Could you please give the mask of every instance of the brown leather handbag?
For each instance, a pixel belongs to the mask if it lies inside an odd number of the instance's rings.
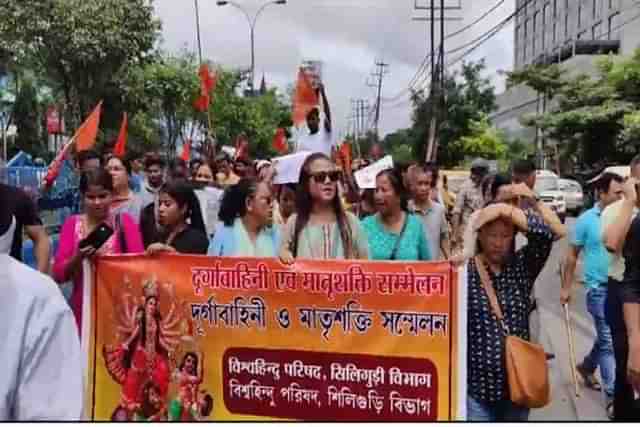
[[[505,336],[505,358],[510,397],[512,402],[523,407],[532,408],[542,408],[550,402],[550,386],[547,362],[543,347],[510,334],[507,326],[489,275],[480,256],[476,256],[475,261],[483,287],[489,299],[492,310],[499,322]]]

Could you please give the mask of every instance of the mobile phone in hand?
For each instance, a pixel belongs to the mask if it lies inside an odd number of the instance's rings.
[[[94,229],[86,238],[82,240],[79,244],[80,249],[83,249],[87,247],[92,247],[98,250],[106,243],[109,238],[113,235],[114,231],[109,225],[103,223]]]

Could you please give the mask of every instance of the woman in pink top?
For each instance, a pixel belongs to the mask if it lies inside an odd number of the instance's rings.
[[[70,304],[74,314],[79,332],[82,324],[82,301],[83,297],[82,286],[82,261],[95,255],[110,255],[126,253],[139,253],[144,251],[140,230],[132,218],[126,213],[115,215],[111,213],[110,207],[112,202],[113,182],[111,175],[103,169],[85,171],[80,178],[80,191],[83,199],[84,213],[69,217],[63,225],[53,267],[53,277],[58,283],[73,282],[73,289]],[[115,231],[102,247],[97,250],[91,246],[80,250],[79,243],[95,229],[103,223],[107,224]]]

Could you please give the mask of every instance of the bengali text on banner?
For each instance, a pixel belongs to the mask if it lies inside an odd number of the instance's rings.
[[[91,316],[86,316],[84,346],[88,353],[87,384],[88,389],[87,416],[91,420],[180,421],[205,420],[414,421],[463,420],[465,389],[465,286],[457,280],[463,276],[448,263],[396,263],[333,261],[299,261],[288,267],[273,259],[223,258],[165,255],[157,257],[107,257],[99,259],[85,280],[85,294],[90,297]]]

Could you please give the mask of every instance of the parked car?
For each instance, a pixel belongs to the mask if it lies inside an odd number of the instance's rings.
[[[567,207],[564,194],[560,189],[559,182],[559,177],[554,172],[547,170],[538,170],[536,173],[536,182],[534,190],[539,196],[541,200],[555,212],[563,223],[565,222],[567,211]]]
[[[569,213],[576,215],[580,213],[584,206],[584,193],[582,187],[578,182],[574,180],[564,179],[559,179],[559,187],[560,191],[564,193],[564,196],[566,204],[566,208]]]

